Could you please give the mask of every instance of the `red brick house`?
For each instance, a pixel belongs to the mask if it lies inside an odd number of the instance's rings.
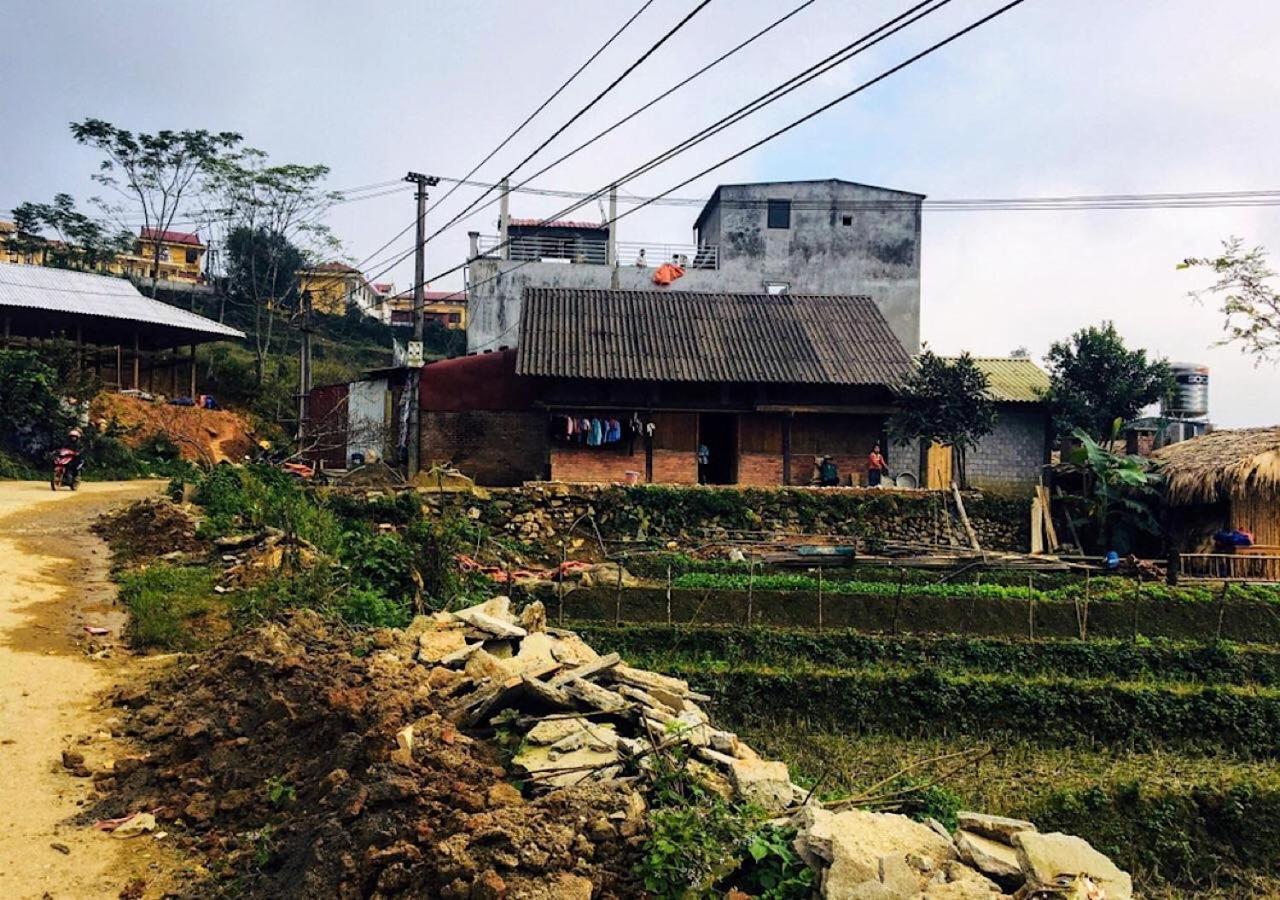
[[[524,293],[518,349],[449,360],[422,369],[422,465],[449,460],[483,484],[502,485],[543,478],[573,482],[625,481],[770,485],[809,484],[816,456],[833,457],[844,485],[865,483],[865,459],[874,443],[884,441],[885,419],[892,410],[891,389],[909,370],[912,361],[872,300],[867,297],[527,288]]]

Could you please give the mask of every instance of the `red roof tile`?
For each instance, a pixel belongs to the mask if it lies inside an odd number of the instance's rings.
[[[156,229],[147,228],[143,227],[140,231],[141,240],[155,240],[158,236],[163,242],[196,246],[204,246],[200,239],[198,234],[174,231],[165,231],[161,232]]]

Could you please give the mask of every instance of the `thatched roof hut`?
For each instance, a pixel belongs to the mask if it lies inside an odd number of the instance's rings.
[[[1280,578],[1280,489],[1280,426],[1216,431],[1162,448],[1153,455],[1166,481],[1165,497],[1174,541],[1185,552],[1214,552],[1212,534],[1218,530],[1243,529],[1253,534],[1254,546],[1236,553],[1265,557],[1255,560],[1245,568],[1233,564],[1229,570],[1237,577]]]
[[[1280,426],[1214,431],[1192,439],[1167,446],[1152,454],[1166,480],[1168,503],[1173,506],[1209,504],[1225,500],[1261,497],[1280,498]]]

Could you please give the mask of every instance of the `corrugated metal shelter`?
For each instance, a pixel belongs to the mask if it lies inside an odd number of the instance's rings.
[[[83,272],[42,267],[0,264],[0,313],[3,317],[5,337],[46,338],[60,336],[74,339],[78,333],[83,341],[102,346],[122,344],[131,347],[136,336],[142,350],[168,349],[211,341],[244,338],[243,332],[182,309],[143,296],[129,280]]]
[[[525,290],[516,373],[526,376],[676,382],[875,386],[895,385],[910,370],[911,360],[873,301],[868,297],[596,290],[532,288]]]
[[[0,319],[4,344],[55,339],[71,341],[81,348],[82,363],[95,371],[104,383],[177,395],[182,392],[196,394],[195,345],[208,342],[244,338],[243,332],[188,311],[144,296],[129,280],[84,272],[33,266],[0,264]],[[191,348],[185,357],[176,351],[183,346]],[[112,348],[105,358],[101,348]]]

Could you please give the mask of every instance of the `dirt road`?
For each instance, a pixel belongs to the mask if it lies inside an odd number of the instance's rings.
[[[87,483],[77,492],[51,492],[47,483],[0,482],[0,812],[0,898],[64,898],[117,897],[126,882],[157,864],[162,854],[152,837],[123,841],[70,823],[90,792],[89,780],[71,777],[60,765],[62,749],[83,752],[91,767],[121,752],[104,730],[111,711],[100,708],[99,695],[140,664],[115,651],[106,659],[90,659],[85,651],[86,625],[108,627],[114,641],[125,619],[108,578],[108,548],[88,530],[95,516],[113,506],[157,492],[158,482]]]

